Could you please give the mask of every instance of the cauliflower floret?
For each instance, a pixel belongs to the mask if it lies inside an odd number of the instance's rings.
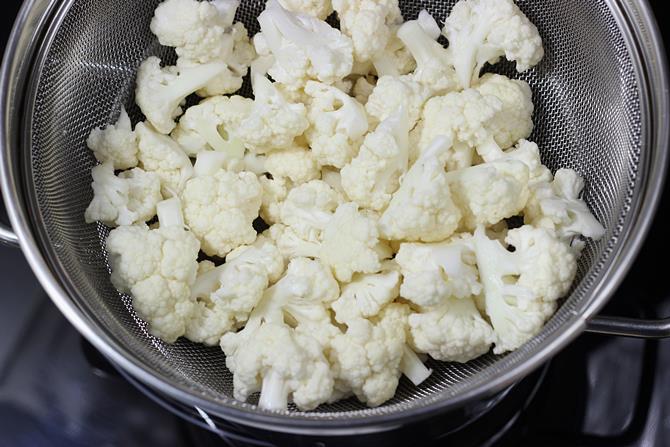
[[[541,37],[535,27],[512,0],[461,0],[453,7],[445,22],[443,33],[449,41],[448,52],[457,74],[461,88],[467,88],[476,81],[484,64],[488,62],[494,64],[503,56],[517,64],[517,71],[522,72],[535,65],[541,60],[544,54]]]
[[[85,219],[87,223],[99,221],[108,226],[130,225],[151,220],[156,213],[156,204],[162,200],[160,189],[160,178],[154,173],[146,172],[139,168],[134,169],[120,173],[118,177],[114,175],[114,169],[111,160],[93,168],[91,173],[93,178],[92,188],[94,193],[94,198],[85,211]]]
[[[113,168],[122,170],[136,167],[138,163],[137,152],[138,152],[136,135],[132,128],[130,119],[124,107],[122,107],[117,123],[108,125],[103,128],[96,128],[92,130],[86,142],[88,147],[92,150],[96,158],[99,162],[103,163],[109,160],[113,163]]]
[[[183,149],[171,137],[158,133],[150,124],[138,123],[135,130],[137,135],[139,152],[138,157],[141,168],[148,172],[154,172],[159,176],[161,184],[161,190],[164,196],[169,197],[180,192],[186,182],[193,175],[193,165]]]
[[[341,31],[352,39],[355,60],[360,63],[372,60],[377,54],[385,49],[393,33],[393,26],[400,24],[403,20],[397,0],[333,0],[333,6],[338,15]]]
[[[386,119],[399,109],[402,108],[407,112],[409,120],[409,128],[412,129],[419,119],[425,102],[432,96],[430,89],[423,84],[415,81],[410,75],[399,77],[383,76],[378,79],[377,83],[369,97],[365,107],[368,114],[376,120],[380,122]]]
[[[291,189],[286,198],[281,205],[280,216],[280,221],[284,224],[289,226],[303,239],[310,241],[320,240],[323,231],[332,219],[334,213],[343,200],[342,196],[324,182],[320,180],[314,180]]]
[[[464,363],[488,352],[495,338],[492,328],[482,317],[472,298],[446,298],[437,306],[410,315],[408,319],[412,347],[418,352],[428,354],[436,360]]]
[[[228,67],[197,93],[203,97],[236,92],[242,86],[242,79],[255,55],[246,30],[242,23],[232,23],[239,1],[233,0],[217,0],[213,2],[189,0],[164,0],[156,9],[150,26],[151,30],[158,38],[161,44],[174,47],[178,56],[177,65],[181,70],[213,62],[224,62]]]
[[[303,86],[311,78],[331,85],[351,74],[353,63],[353,45],[351,39],[323,21],[308,15],[289,13],[275,0],[268,0],[265,10],[257,17],[263,35],[261,39],[276,61],[269,69],[268,74],[277,82],[298,87]],[[264,49],[257,47],[259,54],[263,54]],[[256,36],[253,42],[257,43]]]
[[[162,68],[160,59],[151,55],[139,67],[136,78],[136,91],[135,99],[142,112],[157,131],[163,134],[169,134],[175,127],[174,119],[182,114],[181,104],[187,96],[202,88],[209,82],[218,76],[227,69],[227,64],[220,62],[215,62],[189,67],[179,68],[171,66]]]
[[[380,242],[376,223],[373,219],[360,213],[355,203],[345,203],[340,205],[322,231],[321,241],[315,240],[306,240],[300,237],[292,228],[280,225],[275,225],[270,228],[270,234],[285,258],[290,259],[299,256],[318,258],[325,264],[331,267],[337,279],[342,282],[350,282],[354,273],[375,273],[381,270],[383,259],[388,258],[392,255],[389,248]]]
[[[342,169],[341,174],[342,186],[349,198],[360,206],[374,210],[381,211],[388,205],[394,192],[398,189],[400,182],[400,177],[407,172],[409,159],[409,123],[404,108],[381,123],[374,132],[367,134],[357,157]]]
[[[270,152],[266,157],[265,162],[265,169],[275,178],[288,178],[293,184],[298,185],[319,178],[320,174],[315,156],[308,148],[296,146],[288,149]]]
[[[407,21],[399,28],[397,34],[416,61],[416,68],[411,76],[417,81],[423,84],[435,94],[443,94],[457,88],[458,82],[448,51],[427,32],[425,22],[428,15],[427,13],[422,16],[423,27],[419,20]]]
[[[281,5],[287,10],[296,13],[308,14],[321,20],[325,20],[333,11],[332,3],[331,0],[278,0]]]
[[[253,308],[258,304],[269,284],[277,280],[283,272],[284,268],[283,258],[276,247],[267,238],[259,237],[253,245],[240,247],[227,255],[225,264],[215,267],[201,264],[201,268],[192,289],[191,296],[196,300],[194,314],[187,324],[185,336],[190,340],[212,346],[218,344],[222,335],[231,330],[237,325],[245,322]]]
[[[347,331],[332,340],[329,358],[335,375],[337,388],[352,390],[358,399],[371,407],[377,406],[394,396],[401,373],[401,363],[405,350],[405,329],[409,312],[408,306],[401,304],[390,304],[383,309],[378,316],[371,320],[361,319],[347,321]]]
[[[259,153],[265,153],[273,150],[291,148],[294,144],[295,138],[303,134],[309,126],[306,107],[302,104],[288,102],[272,82],[262,75],[253,75],[254,105],[249,115],[241,121],[235,132],[250,150]]]
[[[450,172],[446,174],[453,199],[462,213],[461,228],[467,231],[472,231],[480,224],[487,226],[493,225],[504,219],[517,215],[524,209],[529,197],[529,170],[525,163],[509,158],[505,158],[493,162],[480,164],[469,168]]]
[[[257,177],[253,173],[245,172],[235,173],[220,169],[215,174],[192,178],[187,182],[181,194],[184,205],[184,214],[185,220],[190,229],[201,241],[203,250],[207,255],[224,257],[231,251],[241,245],[252,243],[256,237],[256,232],[251,225],[258,215],[261,203],[262,189]]]
[[[387,76],[397,77],[402,75],[406,75],[414,71],[417,66],[414,58],[403,42],[398,38],[397,33],[399,26],[395,27],[392,35],[389,40],[386,48],[375,56],[371,63],[355,64],[354,68],[352,72],[357,74],[368,75],[373,71],[378,77]]]
[[[305,93],[309,95],[311,99],[308,109],[308,115],[311,125],[305,135],[315,157],[321,166],[327,165],[341,168],[355,156],[368,129],[368,120],[364,107],[353,98],[337,88],[309,80],[305,88]]]
[[[251,393],[261,390],[259,406],[268,409],[286,409],[288,397],[292,396],[294,403],[302,410],[312,409],[328,400],[333,390],[333,378],[330,366],[324,355],[324,345],[316,338],[309,335],[310,330],[300,330],[304,325],[313,330],[319,327],[331,327],[326,306],[339,296],[339,287],[329,270],[318,261],[301,258],[291,260],[284,277],[266,291],[261,301],[251,314],[244,329],[236,333],[227,333],[221,339],[221,346],[226,355],[226,365],[234,374],[234,398],[245,401]],[[288,326],[289,322],[298,327],[296,331]]]
[[[452,199],[448,179],[444,170],[444,164],[438,160],[449,150],[451,145],[448,138],[437,137],[433,145],[426,150],[405,175],[398,191],[394,194],[388,207],[382,215],[379,221],[380,234],[387,240],[396,240],[434,242],[446,239],[457,229],[461,219],[461,213]]]
[[[378,314],[382,308],[398,297],[401,275],[397,270],[389,269],[376,274],[355,274],[351,282],[343,286],[341,296],[330,305],[335,312],[335,317],[338,322],[344,324],[350,321],[362,318],[371,318]]]
[[[431,307],[440,305],[450,298],[464,299],[481,293],[482,288],[479,282],[475,256],[469,245],[468,240],[469,234],[444,242],[430,244],[402,243],[395,259],[401,270],[403,281],[400,291],[402,297],[421,307]]]
[[[275,178],[271,179],[261,174],[258,179],[262,188],[262,199],[260,211],[260,217],[269,225],[275,224],[280,222],[281,207],[289,192],[293,188],[290,180],[283,178]]]
[[[538,182],[531,190],[531,196],[524,211],[524,219],[526,223],[555,230],[561,239],[570,240],[580,235],[597,240],[604,235],[605,229],[594,217],[583,200],[578,197],[584,188],[584,180],[572,169],[559,169],[555,175],[553,181]]]
[[[495,344],[494,353],[499,354],[516,349],[535,335],[541,330],[545,321],[552,315],[556,308],[556,300],[568,291],[576,272],[576,257],[568,244],[562,241],[550,230],[527,226],[508,231],[506,241],[515,247],[515,251],[511,252],[498,242],[487,237],[483,228],[479,227],[475,232],[473,240],[481,282],[484,288],[484,306],[495,332]]]
[[[199,153],[206,150],[215,150],[229,155],[230,160],[240,160],[244,154],[244,147],[240,139],[235,136],[235,132],[240,123],[250,115],[253,107],[253,101],[249,99],[238,96],[227,97],[223,96],[215,96],[202,101],[197,105],[188,108],[173,131],[171,135],[183,148],[189,157],[194,157]]]
[[[373,77],[369,76],[359,76],[356,80],[353,86],[352,95],[359,103],[366,106],[370,96],[374,90],[376,85],[376,81]]]
[[[178,200],[174,198],[161,202],[157,205],[160,228],[151,230],[145,224],[132,226],[122,226],[112,230],[107,238],[106,245],[112,270],[111,281],[120,292],[131,294],[133,301],[133,306],[138,315],[147,322],[151,334],[171,343],[184,334],[187,322],[193,311],[194,304],[190,295],[190,287],[194,283],[198,267],[197,260],[200,244],[193,234],[184,229]]]

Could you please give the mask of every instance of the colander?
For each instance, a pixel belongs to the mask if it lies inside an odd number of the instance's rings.
[[[134,75],[143,58],[156,54],[169,64],[175,61],[173,50],[161,47],[148,29],[156,0],[27,0],[23,5],[6,50],[1,79],[0,140],[2,144],[2,190],[13,230],[3,229],[0,235],[7,242],[19,243],[43,287],[72,324],[105,355],[144,384],[185,405],[233,422],[293,433],[347,434],[381,430],[494,395],[532,371],[585,329],[642,336],[665,336],[670,326],[666,321],[639,321],[595,317],[624,276],[646,234],[662,188],[668,145],[668,82],[662,44],[648,5],[642,0],[542,1],[519,0],[519,6],[539,28],[547,55],[536,68],[518,75],[510,63],[492,67],[495,71],[526,80],[533,88],[536,126],[531,139],[539,144],[544,163],[554,170],[560,167],[574,168],[587,180],[584,198],[599,221],[608,229],[605,237],[597,242],[589,241],[579,263],[579,273],[569,296],[538,336],[506,356],[487,355],[464,364],[429,361],[434,372],[427,381],[416,388],[403,379],[394,398],[378,408],[368,408],[353,399],[322,406],[310,413],[291,407],[285,412],[270,412],[232,398],[232,377],[225,367],[224,355],[219,348],[208,348],[182,340],[172,345],[153,338],[132,309],[129,297],[117,293],[111,283],[104,243],[108,228],[84,224],[83,213],[92,196],[90,171],[96,162],[84,142],[91,128],[113,122],[124,104],[136,123],[142,116],[133,101]],[[424,8],[442,22],[455,2],[430,0],[400,0],[405,19],[412,19]],[[265,5],[261,0],[242,0],[237,16],[253,32],[259,30],[255,18]]]

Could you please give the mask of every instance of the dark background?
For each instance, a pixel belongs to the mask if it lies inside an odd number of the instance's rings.
[[[18,250],[0,246],[0,384],[0,447],[81,446],[188,446],[213,439],[146,398],[109,368],[58,312],[45,295]],[[553,361],[542,389],[512,435],[505,437],[496,445],[555,446],[670,446],[670,341],[652,342],[584,334]],[[604,313],[631,316],[657,317],[670,315],[670,284],[666,279],[667,256],[670,251],[669,221],[666,209],[670,204],[670,188],[666,185],[663,202],[649,237],[633,269]],[[14,0],[1,0],[0,43],[5,41],[21,2]],[[658,12],[663,2],[654,0],[653,5]],[[7,221],[2,209],[0,220]]]

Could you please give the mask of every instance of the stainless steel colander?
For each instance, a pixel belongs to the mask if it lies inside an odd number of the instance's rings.
[[[660,192],[665,170],[668,136],[668,88],[664,56],[656,26],[644,0],[520,1],[520,7],[537,26],[544,40],[546,56],[539,66],[519,76],[508,63],[494,70],[529,81],[534,93],[536,127],[531,139],[539,144],[544,162],[551,168],[571,167],[586,178],[585,199],[608,233],[599,243],[587,243],[573,291],[540,334],[521,348],[505,356],[487,355],[466,364],[431,362],[434,373],[423,385],[414,388],[403,379],[394,399],[379,408],[368,408],[352,399],[321,407],[315,412],[269,412],[232,399],[232,379],[219,348],[208,348],[181,340],[172,346],[152,337],[132,309],[128,296],[120,296],[110,283],[104,241],[108,231],[104,226],[84,224],[83,213],[92,196],[90,171],[96,162],[84,142],[91,128],[114,121],[122,104],[136,121],[142,117],[133,100],[135,70],[148,55],[158,55],[168,63],[175,61],[173,51],[160,46],[148,27],[157,0],[27,0],[21,10],[4,59],[1,85],[0,140],[2,144],[2,189],[14,232],[4,228],[0,234],[6,241],[18,241],[43,286],[63,313],[97,348],[140,381],[182,403],[229,420],[282,431],[344,434],[382,429],[492,395],[530,372],[591,324],[602,331],[665,335],[668,325],[662,322],[636,322],[593,318],[618,285],[646,233]],[[414,18],[423,7],[442,22],[454,1],[400,0],[405,19]],[[265,5],[263,0],[242,0],[237,16],[254,33],[258,28],[255,18]]]

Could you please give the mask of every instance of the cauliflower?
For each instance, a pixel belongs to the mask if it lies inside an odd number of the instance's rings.
[[[405,110],[401,109],[381,123],[374,132],[368,134],[363,142],[358,156],[342,169],[341,175],[342,186],[349,198],[360,206],[378,211],[383,210],[389,203],[394,192],[398,189],[400,182],[400,177],[408,171],[409,143],[408,135],[409,129],[409,124]]]
[[[266,291],[258,306],[253,310],[244,328],[236,333],[227,333],[221,339],[221,346],[226,355],[226,365],[234,375],[234,394],[236,399],[244,401],[252,393],[260,391],[259,405],[263,408],[281,410],[286,408],[289,395],[300,410],[309,410],[328,400],[332,394],[334,381],[330,366],[324,355],[324,345],[307,331],[295,330],[305,324],[310,328],[321,326],[328,327],[329,318],[326,306],[338,296],[339,288],[330,271],[318,261],[301,258],[291,260],[284,277]]]
[[[506,242],[515,247],[515,252],[510,252],[496,240],[490,240],[481,226],[474,233],[473,242],[481,281],[484,288],[484,297],[485,309],[495,333],[495,344],[494,353],[499,354],[516,349],[539,332],[547,319],[552,315],[556,308],[556,300],[568,291],[576,273],[576,257],[568,244],[560,240],[553,231],[526,225],[508,232]]]
[[[332,3],[331,0],[278,0],[282,7],[291,12],[305,14],[315,17],[321,20],[325,20],[333,11]]]
[[[231,251],[241,245],[252,243],[256,237],[256,232],[251,225],[258,215],[261,203],[262,188],[257,178],[253,173],[245,172],[235,173],[220,169],[213,174],[196,177],[187,182],[181,194],[181,198],[184,203],[184,215],[186,223],[194,234],[201,240],[203,250],[207,255],[223,257]]]
[[[288,178],[293,184],[297,185],[305,183],[320,177],[320,173],[315,155],[307,148],[296,146],[288,149],[270,152],[266,157],[264,167],[274,178]]]
[[[399,189],[393,196],[389,205],[382,215],[379,221],[380,234],[386,239],[395,240],[433,242],[446,239],[458,228],[462,214],[452,199],[447,175],[444,171],[444,165],[439,161],[443,154],[448,151],[451,145],[448,138],[438,137],[433,144],[426,150],[421,155],[404,177]]]
[[[531,197],[524,211],[524,219],[526,223],[555,230],[561,238],[568,240],[580,235],[597,240],[605,234],[605,229],[595,218],[591,213],[586,204],[579,196],[584,187],[584,180],[572,169],[559,169],[551,182],[540,182],[532,190]]]
[[[284,256],[289,259],[300,256],[320,259],[324,263],[332,268],[336,278],[342,282],[350,282],[354,273],[375,273],[381,270],[382,260],[391,256],[390,249],[380,242],[377,227],[373,219],[360,213],[355,203],[345,203],[340,205],[324,227],[319,240],[305,240],[290,227],[275,225],[270,228],[270,234]]]
[[[135,99],[142,112],[157,131],[163,134],[169,134],[175,126],[174,119],[182,114],[181,104],[187,96],[202,88],[209,82],[218,76],[227,69],[226,63],[216,62],[189,67],[179,68],[171,66],[162,68],[160,59],[151,55],[140,66],[137,73]]]
[[[443,33],[449,41],[448,53],[455,68],[460,86],[466,88],[476,81],[485,62],[494,64],[502,57],[516,62],[517,71],[522,72],[539,63],[544,54],[541,37],[535,27],[512,0],[461,0],[452,9],[445,22]]]
[[[461,298],[447,297],[440,304],[417,313],[410,314],[408,318],[409,330],[411,337],[411,345],[417,352],[426,353],[437,360],[464,363],[488,352],[495,338],[492,328],[481,315],[472,298]]]
[[[368,130],[368,122],[365,108],[353,98],[337,88],[312,81],[306,83],[305,92],[311,99],[308,109],[308,115],[311,125],[305,134],[307,140],[318,163],[322,166],[333,166],[340,169],[351,160],[357,153],[363,138]]]
[[[194,306],[190,289],[195,280],[198,266],[197,259],[200,244],[193,234],[185,230],[178,200],[173,198],[157,204],[157,209],[160,225],[158,229],[150,230],[147,225],[121,226],[111,231],[106,242],[106,246],[112,270],[111,281],[120,292],[131,294],[133,302],[133,306],[138,315],[148,323],[149,333],[171,343],[184,334]]]
[[[472,231],[480,224],[487,226],[493,225],[504,219],[517,215],[524,209],[529,197],[529,190],[528,186],[529,174],[527,165],[520,161],[512,159],[501,159],[493,162],[480,164],[472,167],[447,173],[446,177],[450,188],[452,197],[462,214],[461,228],[468,231]]]
[[[395,259],[400,268],[403,278],[400,295],[404,298],[421,307],[433,307],[444,303],[450,298],[464,299],[481,293],[482,287],[479,281],[475,256],[468,242],[468,234],[460,238],[456,237],[448,241],[430,244],[408,243],[402,243]]]
[[[269,0],[264,11],[257,17],[261,28],[263,44],[276,60],[267,73],[277,82],[298,87],[303,86],[310,79],[317,80],[327,84],[332,84],[351,74],[353,63],[353,45],[351,39],[321,20],[308,15],[288,13],[276,0]],[[256,46],[259,54],[264,52]],[[257,45],[257,37],[253,40]]]
[[[408,306],[400,304],[390,304],[383,309],[378,316],[370,320],[358,319],[347,321],[347,332],[338,335],[332,340],[329,358],[335,375],[337,388],[352,391],[358,399],[371,407],[377,406],[394,396],[401,373],[400,368],[405,346],[405,328],[407,324]]]
[[[355,60],[360,63],[370,61],[380,52],[384,50],[393,34],[393,25],[401,24],[403,20],[397,0],[333,0],[333,6],[338,15],[341,31],[352,39],[354,56]]]
[[[218,267],[207,266],[202,269],[191,289],[191,296],[196,302],[193,316],[187,324],[185,336],[190,340],[212,346],[218,344],[221,336],[239,324],[246,322],[250,313],[261,299],[269,284],[278,280],[284,270],[284,261],[277,248],[267,239],[259,237],[252,246],[241,246],[226,256],[226,263]]]
[[[135,130],[138,140],[138,157],[141,168],[148,172],[154,172],[160,179],[163,196],[171,196],[181,191],[185,183],[193,175],[193,167],[190,160],[178,143],[168,136],[158,133],[150,124],[138,123]]]
[[[323,231],[332,219],[334,213],[343,200],[342,196],[322,180],[314,180],[294,188],[290,191],[281,205],[280,220],[283,224],[290,226],[300,238],[310,241],[321,239]]]
[[[443,94],[457,88],[458,82],[448,51],[439,43],[431,37],[431,33],[426,31],[426,14],[423,14],[421,22],[417,20],[407,21],[399,28],[397,33],[398,37],[405,45],[416,61],[416,68],[411,76],[417,81],[423,84],[435,94]]]
[[[138,162],[137,155],[138,150],[135,132],[133,132],[130,119],[124,107],[122,107],[117,123],[108,125],[103,128],[96,128],[91,131],[86,141],[87,146],[93,151],[95,157],[99,162],[103,163],[107,161],[111,161],[114,169],[129,169],[137,166]]]
[[[260,216],[267,224],[271,225],[280,221],[280,216],[282,203],[286,198],[292,187],[291,181],[283,177],[271,179],[263,175],[258,177],[262,190],[262,198],[260,212]]]
[[[361,105],[366,105],[368,100],[374,89],[376,85],[376,80],[369,76],[359,76],[356,80],[353,86],[352,95]],[[370,113],[368,110],[368,114]]]
[[[264,153],[278,149],[285,149],[293,146],[296,137],[300,136],[309,126],[306,109],[303,104],[296,104],[288,102],[274,84],[264,76],[256,74],[253,78],[254,104],[251,111],[247,117],[241,121],[235,132],[250,150],[259,153]]]
[[[416,146],[419,152],[427,148],[438,135],[450,135],[454,142],[452,150],[446,154],[447,170],[468,168],[472,163],[474,148],[488,162],[502,155],[502,149],[508,148],[520,139],[528,137],[533,128],[532,117],[533,107],[530,89],[525,82],[513,80],[497,75],[484,76],[479,87],[432,98],[427,101],[422,112],[422,118],[414,131],[418,140]]]
[[[156,204],[162,200],[160,189],[160,180],[157,174],[144,171],[138,168],[120,173],[118,177],[114,175],[114,168],[110,160],[93,168],[92,173],[93,180],[92,187],[95,196],[85,211],[85,219],[87,223],[99,221],[108,226],[130,225],[151,220],[156,213]]]
[[[390,269],[376,274],[355,274],[351,282],[343,286],[340,297],[332,303],[331,307],[335,312],[335,317],[338,322],[344,324],[348,322],[362,318],[371,318],[378,314],[382,308],[398,297],[401,275],[397,270]]]
[[[197,105],[188,108],[171,134],[174,140],[178,142],[190,157],[194,157],[199,153],[206,150],[213,150],[228,154],[231,160],[240,160],[244,155],[244,146],[240,139],[235,136],[235,132],[240,123],[250,115],[253,105],[252,100],[238,96],[227,97],[223,96],[215,96],[202,101]]]
[[[360,66],[355,66],[352,72],[355,73],[366,75],[373,71],[378,77],[387,76],[397,77],[402,75],[406,75],[414,71],[417,67],[415,59],[402,41],[397,36],[398,27],[394,27],[393,33],[389,40],[387,47],[382,51],[375,55],[371,63],[357,64]],[[370,67],[364,68],[366,65],[370,65]]]
[[[432,96],[430,89],[423,84],[415,81],[411,76],[407,75],[402,77],[383,76],[378,79],[377,83],[367,101],[365,107],[368,114],[376,120],[380,122],[386,119],[399,109],[402,108],[407,112],[409,120],[409,130],[413,128],[419,119],[425,102]]]
[[[151,31],[158,37],[160,44],[174,47],[178,56],[177,65],[180,69],[187,69],[214,62],[225,63],[227,68],[198,91],[201,96],[211,96],[234,92],[240,89],[243,77],[255,55],[246,30],[242,23],[232,23],[239,1],[233,0],[217,0],[213,2],[190,0],[164,0],[156,9],[150,25]]]

